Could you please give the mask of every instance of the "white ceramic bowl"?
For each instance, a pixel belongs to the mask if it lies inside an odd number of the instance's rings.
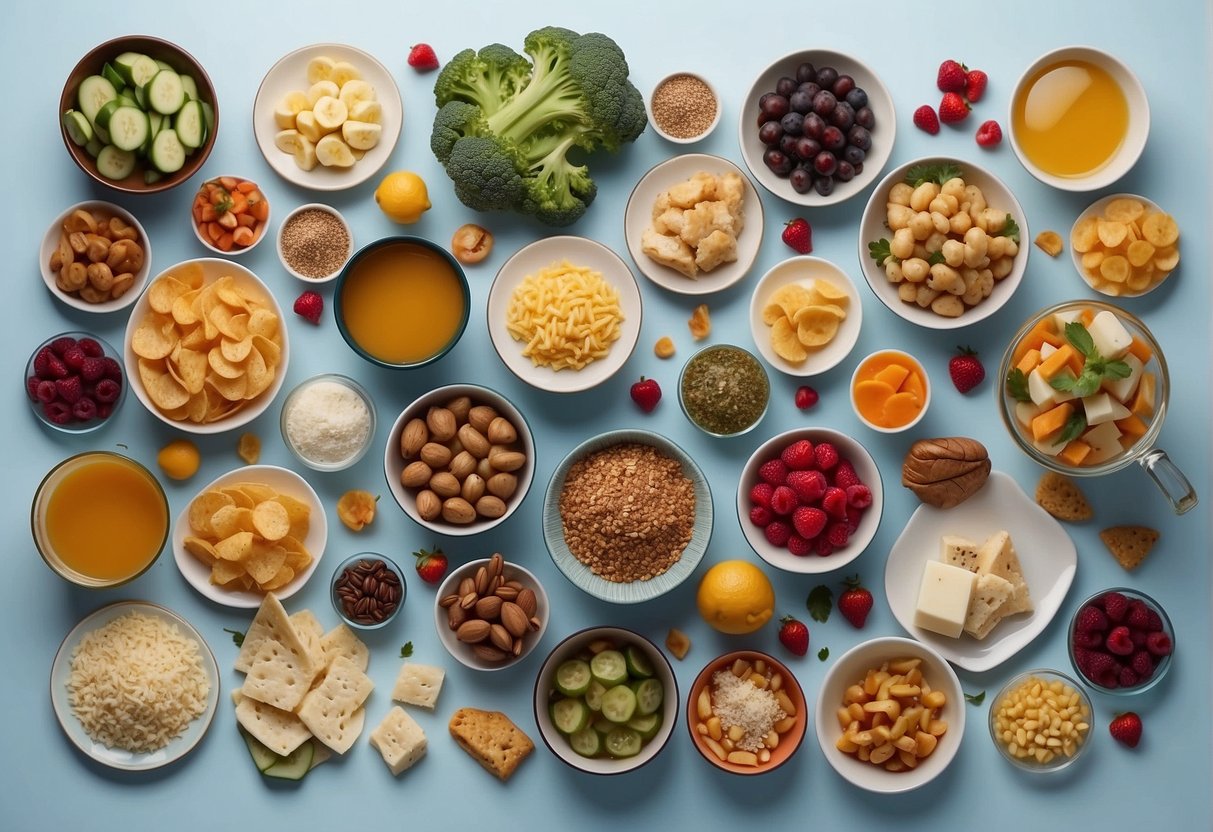
[[[928,410],[931,399],[932,385],[924,365],[918,359],[906,352],[894,349],[881,349],[868,355],[858,362],[852,375],[848,389],[852,408],[858,420],[867,427],[877,432],[891,434],[905,432],[916,426],[923,418]],[[888,427],[876,424],[869,420],[861,411],[855,400],[855,390],[861,370],[868,361],[883,354],[892,354],[898,356],[906,363],[914,365],[920,373],[925,391],[924,401],[918,413],[910,422],[894,427]]]
[[[472,645],[459,641],[449,626],[447,609],[441,606],[441,599],[457,592],[460,583],[466,578],[474,578],[480,568],[489,565],[489,557],[469,562],[452,570],[443,581],[436,592],[434,604],[434,621],[439,640],[450,655],[457,661],[473,670],[494,671],[516,666],[529,655],[544,636],[550,619],[551,611],[549,597],[537,577],[529,570],[507,559],[501,574],[508,580],[516,580],[535,592],[537,603],[535,614],[542,623],[537,631],[528,630],[524,638],[523,651],[520,656],[500,662],[491,662],[480,658],[474,653]]]
[[[107,313],[124,309],[136,302],[148,284],[152,254],[149,238],[143,226],[133,214],[116,204],[98,200],[90,200],[74,204],[58,215],[48,228],[39,248],[39,268],[43,279],[52,295],[68,306],[91,313]],[[89,303],[76,295],[66,293],[56,285],[56,276],[49,268],[50,259],[56,248],[66,219],[77,210],[102,211],[120,218],[137,230],[139,242],[145,253],[142,268],[136,273],[133,285],[120,297],[101,303]]]
[[[806,574],[825,573],[845,567],[866,550],[879,527],[883,510],[883,483],[877,464],[861,443],[845,434],[825,428],[797,428],[774,436],[759,446],[744,465],[739,482],[736,500],[738,518],[744,537],[757,554],[770,565],[791,572]],[[786,547],[775,547],[766,537],[763,529],[751,522],[750,513],[753,504],[749,496],[753,486],[760,482],[759,470],[766,461],[778,458],[785,447],[804,438],[815,445],[827,441],[836,448],[841,458],[849,460],[861,480],[871,491],[872,503],[866,510],[857,529],[849,538],[846,546],[823,557],[814,553],[804,557],[794,555]],[[833,484],[833,478],[827,474],[827,482]]]
[[[736,165],[724,158],[707,154],[683,154],[658,164],[642,177],[630,195],[625,212],[624,233],[630,254],[639,271],[652,282],[669,291],[686,295],[699,295],[717,292],[732,286],[748,274],[756,258],[763,238],[764,218],[762,202],[753,184]],[[641,243],[644,232],[652,223],[652,208],[658,197],[670,188],[689,179],[700,170],[720,176],[731,171],[741,176],[745,186],[744,213],[744,226],[737,237],[737,260],[691,278],[657,262],[643,252]]]
[[[750,304],[750,328],[756,347],[766,361],[774,368],[789,375],[803,377],[819,375],[835,367],[849,355],[857,340],[862,324],[862,303],[858,291],[850,277],[838,266],[826,260],[811,256],[797,256],[784,261],[771,268],[755,285]],[[763,321],[763,311],[777,290],[795,282],[809,289],[816,279],[823,279],[846,293],[849,299],[845,307],[846,318],[842,320],[835,336],[828,344],[810,351],[807,359],[799,363],[794,363],[778,355],[772,347],[772,328]]]
[[[1009,188],[990,171],[972,162],[946,157],[924,157],[904,164],[890,171],[881,181],[872,193],[862,215],[858,243],[858,254],[863,274],[876,297],[893,312],[907,321],[929,329],[947,330],[965,327],[985,319],[997,312],[1009,300],[1020,284],[1026,269],[1032,239],[1024,210]],[[1000,280],[995,280],[992,293],[957,317],[945,317],[928,308],[923,308],[914,303],[900,300],[897,285],[890,282],[883,267],[878,265],[869,250],[869,244],[883,239],[892,241],[893,234],[888,227],[886,206],[889,193],[895,184],[905,181],[910,170],[918,165],[953,165],[960,168],[964,181],[981,188],[989,207],[1005,210],[1018,226],[1019,241],[1011,272]]]
[[[434,389],[418,398],[405,408],[396,420],[389,434],[384,454],[384,471],[388,486],[396,502],[411,519],[429,531],[448,536],[465,536],[478,534],[496,527],[512,516],[527,495],[533,479],[535,468],[535,444],[525,417],[508,399],[491,389],[471,384],[453,384]],[[404,488],[400,480],[406,463],[401,453],[401,438],[408,422],[415,418],[424,420],[430,407],[443,405],[460,396],[470,396],[474,405],[481,404],[490,405],[513,424],[518,435],[518,442],[526,458],[525,464],[514,473],[518,480],[516,491],[507,504],[506,512],[500,517],[493,519],[479,517],[471,523],[464,525],[448,523],[440,518],[430,521],[424,520],[417,511],[416,494],[419,489]]]
[[[191,202],[190,225],[197,240],[207,249],[215,255],[227,257],[233,257],[242,255],[256,248],[269,233],[272,214],[268,213],[265,221],[260,221],[259,226],[254,228],[256,236],[251,245],[240,247],[234,247],[229,250],[225,251],[214,244],[194,219],[192,212],[193,201]],[[199,190],[205,189],[206,185],[214,183],[221,179],[230,179],[240,183],[253,181],[244,177],[234,176],[213,176],[206,180],[199,186]],[[267,205],[271,205],[267,196],[261,191]]]
[[[815,715],[815,725],[818,742],[828,762],[842,778],[867,791],[887,794],[904,793],[925,785],[943,773],[957,753],[964,735],[966,704],[960,682],[952,668],[934,650],[911,639],[896,637],[880,637],[859,644],[838,658],[828,670],[819,689],[818,704]],[[842,733],[836,713],[847,687],[861,681],[869,669],[878,668],[885,662],[903,657],[920,658],[922,674],[933,690],[943,691],[947,698],[939,717],[948,722],[947,732],[941,736],[935,751],[911,770],[892,772],[839,750],[835,744]]]
[[[1074,224],[1067,244],[1076,270],[1088,286],[1101,294],[1111,297],[1135,297],[1146,294],[1157,288],[1169,277],[1172,272],[1155,272],[1155,277],[1144,290],[1135,290],[1124,284],[1116,284],[1101,279],[1098,283],[1087,274],[1082,263],[1083,254],[1073,248],[1074,233],[1081,224],[1092,218],[1104,218],[1108,207],[1114,200],[1127,199],[1135,200],[1145,205],[1145,213],[1166,213],[1159,205],[1146,197],[1134,194],[1119,193],[1106,196],[1096,201],[1080,214]]]
[[[332,282],[338,277],[355,250],[354,234],[350,225],[341,213],[331,206],[321,203],[307,203],[290,211],[284,218],[279,227],[276,242],[276,248],[280,262],[287,272],[304,283],[311,285],[318,285]],[[291,221],[298,215],[309,210],[323,211],[334,217],[346,231],[348,242],[342,261],[330,274],[318,278],[305,275],[293,268],[289,263],[283,248],[283,232]]]
[[[258,297],[268,309],[278,316],[281,353],[272,383],[254,400],[230,415],[209,423],[199,423],[171,419],[156,406],[148,395],[139,376],[138,357],[132,349],[132,339],[135,331],[152,310],[146,292],[141,295],[131,311],[124,338],[123,359],[127,383],[142,405],[160,421],[183,432],[193,434],[215,434],[233,430],[248,424],[267,410],[279,392],[286,378],[290,358],[288,327],[281,308],[271,289],[248,269],[232,261],[218,258],[199,258],[174,265],[160,273],[157,278],[187,270],[200,272],[205,286],[226,275],[232,276],[241,289]]]
[[[689,145],[704,139],[712,133],[720,122],[723,110],[723,105],[718,91],[707,78],[700,74],[687,71],[678,71],[667,76],[654,85],[653,91],[645,100],[649,124],[655,132],[664,139],[672,143],[682,145]],[[710,91],[715,107],[715,113],[714,117],[706,129],[696,135],[685,137],[675,136],[662,128],[653,111],[653,102],[656,95],[663,85],[679,77],[689,77],[704,84]]]
[[[615,775],[638,769],[654,759],[666,746],[678,721],[680,696],[675,675],[669,661],[658,647],[642,635],[621,627],[601,626],[584,629],[567,637],[551,651],[537,676],[534,689],[534,715],[543,742],[557,758],[578,771],[600,775]],[[590,644],[599,639],[607,639],[620,646],[630,644],[641,648],[653,666],[656,679],[660,680],[664,688],[661,724],[655,736],[644,744],[639,754],[632,757],[617,759],[605,756],[592,758],[582,756],[573,751],[566,737],[554,728],[549,709],[549,698],[555,689],[554,681],[556,670],[563,662],[587,651]]]
[[[1042,183],[1062,190],[1079,192],[1098,190],[1116,182],[1132,169],[1143,151],[1149,134],[1150,120],[1149,99],[1141,83],[1136,76],[1124,63],[1103,50],[1086,46],[1068,46],[1047,53],[1028,66],[1016,84],[1011,97],[1012,114],[1007,119],[1009,141],[1014,152],[1025,169]],[[1076,61],[1092,64],[1106,71],[1117,83],[1125,97],[1128,108],[1128,123],[1125,137],[1119,148],[1105,164],[1084,176],[1072,177],[1054,175],[1043,170],[1030,160],[1018,141],[1014,108],[1034,77],[1049,66],[1065,61]]]
[[[739,119],[739,141],[743,160],[759,183],[774,195],[795,204],[813,207],[840,203],[860,193],[875,181],[889,159],[896,134],[896,120],[893,99],[889,91],[873,70],[852,56],[825,49],[812,49],[792,53],[775,61],[756,78],[744,100]],[[872,132],[872,146],[863,162],[864,170],[848,182],[836,182],[831,195],[823,196],[814,191],[804,194],[796,193],[787,177],[776,176],[762,160],[766,147],[758,138],[759,99],[766,93],[773,91],[780,76],[794,76],[798,64],[808,61],[818,68],[832,65],[839,73],[851,75],[858,86],[867,92],[870,106],[875,116],[875,126]]]

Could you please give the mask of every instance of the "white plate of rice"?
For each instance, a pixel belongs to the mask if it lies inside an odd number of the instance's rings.
[[[205,640],[187,621],[166,608],[147,602],[126,600],[101,608],[85,617],[67,635],[54,658],[50,682],[52,704],[58,720],[69,740],[84,754],[103,765],[120,770],[141,771],[168,765],[189,753],[207,733],[216,709],[220,686],[216,661]],[[138,643],[147,645],[141,657],[134,653]]]

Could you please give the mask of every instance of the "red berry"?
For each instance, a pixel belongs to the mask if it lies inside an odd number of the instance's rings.
[[[97,357],[86,357],[83,361],[80,370],[81,377],[86,381],[90,382],[94,382],[104,377],[106,369],[106,365],[102,359]]]
[[[944,123],[952,124],[961,122],[967,118],[970,110],[969,104],[957,92],[946,92],[939,106],[939,119]]]
[[[59,356],[50,351],[46,357],[45,372],[39,374],[42,378],[53,379],[62,379],[69,375],[69,369]]]
[[[71,407],[65,402],[57,399],[43,404],[43,412],[48,421],[57,425],[66,425],[72,420]]]
[[[93,394],[99,404],[111,404],[117,400],[120,394],[121,390],[120,384],[112,379],[107,378],[100,381],[99,380],[95,386]]]
[[[1103,631],[1086,631],[1076,630],[1073,635],[1072,639],[1075,647],[1090,649],[1102,647],[1104,639]]]
[[[112,413],[114,405],[110,403],[103,402],[98,404],[97,413],[97,418],[103,420],[108,418]]]
[[[74,405],[72,409],[72,413],[75,418],[80,421],[89,421],[96,417],[98,408],[96,403],[92,398],[86,397],[81,397]]]
[[[783,242],[802,255],[808,255],[813,251],[812,239],[812,229],[808,221],[803,218],[796,218],[786,223],[781,238]]]
[[[974,70],[969,70],[966,76],[964,88],[965,92],[965,96],[970,103],[977,103],[983,96],[988,83],[988,76],[983,70]]]
[[[940,64],[937,74],[937,87],[942,92],[959,92],[965,90],[967,79],[967,66],[948,58]]]
[[[57,356],[62,357],[70,347],[78,346],[77,340],[69,336],[64,336],[53,340],[49,346],[52,353]]]
[[[416,569],[418,574],[424,582],[432,584],[439,583],[446,571],[448,563],[445,554],[436,546],[433,550],[422,549],[413,553],[416,558]]]
[[[834,548],[826,535],[820,535],[814,542],[814,547],[816,554],[820,557],[827,557],[833,553]]]
[[[857,530],[861,522],[866,509],[857,508],[849,505],[846,512],[847,524],[850,529],[852,534]]]
[[[1134,599],[1129,603],[1125,620],[1125,624],[1132,630],[1147,631],[1149,622],[1148,607],[1140,599]]]
[[[860,485],[862,482],[855,471],[853,466],[849,460],[843,459],[835,467],[833,471],[833,484],[838,487],[846,489],[854,485]]]
[[[958,347],[958,354],[950,359],[948,367],[950,377],[957,390],[963,394],[969,392],[980,384],[985,379],[985,369],[978,357],[976,352],[967,347]]]
[[[46,379],[51,377],[49,373],[49,363],[50,359],[53,355],[48,347],[44,347],[36,353],[32,363],[32,367],[34,374],[40,378]]]
[[[849,524],[845,521],[835,521],[829,525],[826,531],[827,538],[832,546],[837,549],[843,548],[847,545],[851,532]]]
[[[71,370],[79,372],[83,365],[87,355],[80,348],[78,343],[74,343],[65,349],[61,357],[65,365]]]
[[[1128,627],[1122,625],[1113,628],[1106,638],[1105,645],[1109,652],[1121,656],[1132,655],[1134,647]]]
[[[121,382],[123,375],[123,371],[121,366],[116,359],[107,356],[102,359],[104,366],[104,373],[105,377]]]
[[[1140,679],[1138,675],[1131,667],[1126,666],[1120,668],[1118,676],[1118,684],[1123,688],[1131,688],[1136,686],[1140,683]]]
[[[820,500],[828,486],[825,476],[820,471],[793,471],[787,476],[786,484],[794,490],[802,503],[809,504]]]
[[[750,511],[750,522],[759,527],[763,528],[775,518],[770,509],[765,506],[754,506]]]
[[[86,357],[97,358],[104,355],[104,350],[99,342],[95,338],[86,337],[80,339],[77,343],[80,348],[84,353]]]
[[[819,400],[819,395],[811,386],[800,386],[795,393],[795,404],[798,409],[803,410],[809,409],[816,405]]]
[[[828,442],[823,442],[816,445],[813,449],[814,462],[818,470],[823,471],[827,471],[831,469],[839,463],[840,457],[837,450],[834,445]]]
[[[1151,609],[1147,609],[1147,625],[1145,629],[1149,632],[1155,632],[1163,629],[1163,624],[1160,614],[1155,610]]]
[[[640,380],[632,384],[630,390],[631,398],[644,413],[651,413],[656,407],[661,399],[662,391],[656,379],[647,379],[642,376]]]
[[[822,507],[825,512],[835,519],[845,520],[846,516],[847,502],[846,492],[842,489],[835,486],[830,486],[826,491],[822,498]]]
[[[931,135],[935,135],[939,133],[940,129],[940,124],[939,119],[934,109],[929,105],[922,105],[913,113],[913,122],[915,126]]]
[[[813,546],[812,542],[803,538],[796,534],[791,534],[786,545],[789,553],[797,557],[806,557],[813,553]]]
[[[778,520],[774,520],[767,525],[764,529],[764,534],[769,543],[778,548],[784,547],[789,541],[791,534],[791,529],[785,522]]]
[[[60,379],[55,382],[56,390],[58,397],[70,405],[75,403],[82,397],[83,389],[79,376],[70,376]]]
[[[784,484],[788,473],[787,467],[781,459],[777,458],[768,461],[761,466],[759,470],[759,475],[760,479],[774,487]]]
[[[870,507],[873,501],[873,496],[869,487],[863,484],[859,484],[848,487],[845,491],[848,505],[853,508],[864,509]]]
[[[1154,655],[1160,657],[1170,655],[1173,649],[1173,644],[1171,638],[1164,632],[1151,632],[1147,637],[1146,647],[1149,652]]]
[[[1101,605],[1110,621],[1118,623],[1122,621],[1127,614],[1128,600],[1124,595],[1118,592],[1107,592],[1096,601]]]
[[[1155,663],[1152,655],[1146,650],[1139,650],[1133,654],[1130,664],[1132,668],[1138,675],[1140,679],[1145,680],[1151,677],[1155,668]]]
[[[36,393],[39,402],[46,403],[56,400],[58,396],[56,385],[54,381],[44,379],[39,381]]]
[[[419,72],[427,72],[439,68],[440,64],[433,47],[425,43],[421,43],[412,46],[407,59],[408,65]]]
[[[781,627],[777,635],[782,645],[795,655],[802,656],[807,655],[810,639],[810,633],[806,625],[800,621],[790,616],[781,617]]]
[[[37,391],[42,382],[36,375],[32,375],[27,378],[26,384],[27,394],[31,401],[38,401]]]
[[[1089,603],[1078,614],[1078,620],[1074,622],[1074,631],[1080,633],[1103,633],[1108,631],[1108,618],[1101,609]]]
[[[293,307],[294,312],[313,324],[319,324],[324,305],[323,297],[310,289],[302,293],[296,300]]]
[[[757,483],[753,486],[750,492],[750,501],[757,506],[770,508],[770,499],[774,489],[773,485],[765,481]]]
[[[1131,748],[1136,748],[1142,738],[1143,726],[1141,718],[1134,712],[1128,712],[1116,715],[1109,725],[1111,736],[1117,741]]]
[[[771,496],[770,507],[773,512],[780,515],[790,515],[799,505],[799,501],[794,491],[789,487],[784,484],[775,488]]]
[[[838,597],[837,606],[841,614],[856,628],[862,628],[874,604],[873,598],[869,590],[861,586],[858,574],[846,579],[843,584],[848,588]]]
[[[1119,666],[1112,656],[1099,650],[1089,649],[1075,652],[1077,663],[1080,671],[1091,681],[1103,687],[1114,688],[1119,687]]]
[[[787,467],[792,470],[808,470],[814,466],[814,447],[811,442],[802,439],[791,444],[782,451],[780,458]]]
[[[985,148],[993,148],[1000,144],[1003,136],[1001,128],[997,121],[993,120],[987,120],[980,125],[977,130],[975,135],[975,139],[978,145]]]
[[[792,522],[796,533],[807,540],[811,540],[819,536],[825,528],[827,523],[827,515],[820,509],[808,506],[800,506],[792,513]]]

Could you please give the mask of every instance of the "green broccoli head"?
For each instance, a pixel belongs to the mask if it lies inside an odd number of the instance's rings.
[[[440,108],[451,101],[462,101],[480,106],[485,117],[491,116],[509,102],[529,82],[532,66],[524,57],[503,44],[491,44],[476,52],[468,48],[459,52],[444,66],[436,80],[434,89],[437,104]]]
[[[459,100],[452,100],[443,105],[436,115],[432,130],[430,142],[431,150],[442,164],[447,165],[453,147],[458,140],[467,136],[476,136],[489,134],[481,107]]]
[[[513,149],[496,138],[487,136],[468,136],[455,141],[445,167],[454,185],[456,195],[464,205],[475,210],[515,210],[522,198],[525,190],[523,176],[519,169],[519,157]]]
[[[586,167],[572,164],[566,155],[576,141],[574,136],[566,134],[560,137],[552,136],[545,144],[547,151],[545,156],[532,165],[523,181],[524,189],[522,209],[547,225],[559,227],[570,225],[581,217],[596,196],[597,188]]]
[[[595,133],[604,147],[613,152],[623,144],[633,142],[647,126],[647,114],[641,93],[628,79],[628,65],[623,52],[611,38],[599,33],[590,33],[578,37],[570,56],[569,73],[580,87],[586,99],[591,120],[596,128]]]

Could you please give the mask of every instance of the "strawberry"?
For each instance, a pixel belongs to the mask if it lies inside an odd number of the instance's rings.
[[[807,505],[820,500],[828,486],[825,476],[819,471],[793,471],[787,477],[786,484],[795,491],[801,502]]]
[[[820,509],[808,506],[800,506],[793,511],[792,522],[797,534],[807,540],[812,540],[820,535],[827,524],[827,515]]]
[[[1136,748],[1142,738],[1143,724],[1139,715],[1131,711],[1116,715],[1109,725],[1111,736],[1117,741],[1131,748]]]
[[[766,461],[759,469],[759,476],[762,481],[769,484],[774,487],[784,484],[788,471],[787,467],[780,457]]]
[[[1113,628],[1106,638],[1105,645],[1108,651],[1116,655],[1123,656],[1131,655],[1134,651],[1134,647],[1128,627],[1123,625]]]
[[[874,604],[873,597],[870,592],[860,584],[859,576],[855,575],[846,579],[843,585],[848,588],[837,598],[837,607],[841,614],[856,628],[862,628]]]
[[[815,459],[814,454],[814,447],[810,441],[801,439],[784,448],[780,457],[784,464],[791,470],[807,470],[813,467]]]
[[[805,624],[791,616],[785,616],[780,619],[781,625],[778,635],[779,640],[783,646],[796,656],[803,656],[807,654],[810,640],[810,632]]]
[[[948,365],[949,374],[957,390],[963,394],[969,392],[980,384],[985,379],[985,370],[975,351],[967,347],[958,347],[958,354],[951,358]]]
[[[786,223],[781,237],[782,241],[803,256],[809,254],[813,251],[812,238],[812,229],[807,220],[798,217]]]
[[[323,310],[324,302],[322,296],[313,291],[309,290],[303,292],[296,300],[293,307],[294,312],[313,324],[319,324]]]
[[[960,92],[966,89],[967,75],[967,66],[949,58],[940,64],[937,74],[937,87],[942,92]]]
[[[929,105],[923,105],[916,109],[913,115],[913,121],[914,125],[928,134],[935,135],[939,133],[940,129],[940,124],[939,119],[934,109]]]
[[[416,558],[416,569],[418,574],[425,583],[436,584],[441,581],[447,569],[448,561],[441,549],[436,546],[430,550],[423,548],[413,553]]]
[[[774,486],[766,481],[757,483],[753,486],[750,492],[750,500],[754,505],[769,508]]]
[[[790,515],[799,505],[799,500],[795,492],[789,487],[785,485],[780,485],[774,489],[770,503],[770,507],[773,512],[780,515]]]
[[[996,120],[987,120],[980,125],[975,135],[975,139],[978,145],[985,148],[993,148],[1000,144],[1003,136],[1001,128],[999,124]]]
[[[413,45],[407,58],[408,65],[419,72],[428,72],[439,68],[440,64],[433,47],[425,43]]]
[[[840,460],[840,456],[834,445],[828,442],[823,442],[816,445],[813,449],[813,454],[814,462],[818,470],[823,471],[828,471],[837,465]]]
[[[780,520],[774,520],[764,528],[764,534],[769,543],[778,548],[784,547],[789,541],[791,534],[791,530],[787,523]]]
[[[983,96],[988,83],[988,76],[984,71],[975,69],[967,71],[964,87],[965,97],[971,103],[977,103]]]
[[[643,412],[650,413],[655,409],[661,399],[662,391],[657,381],[651,378],[647,379],[642,376],[640,380],[632,384],[630,390],[631,398]]]
[[[773,515],[769,507],[763,506],[752,506],[749,517],[751,522],[758,527],[765,528],[773,519]]]
[[[819,395],[811,386],[801,386],[796,390],[795,397],[795,404],[798,409],[803,410],[809,409],[816,405],[819,400]]]
[[[970,110],[969,104],[957,92],[946,92],[942,99],[939,108],[939,117],[941,122],[950,124],[958,123],[966,119]]]

